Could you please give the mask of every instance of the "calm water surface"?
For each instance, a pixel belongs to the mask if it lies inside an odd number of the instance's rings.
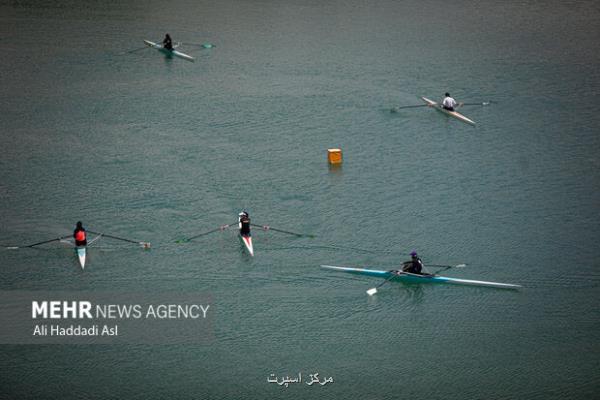
[[[588,399],[598,392],[600,258],[598,216],[600,173],[597,96],[600,91],[600,8],[595,1],[521,2],[359,1],[187,1],[163,2],[0,2],[0,70],[2,125],[0,137],[0,243],[25,244],[69,233],[78,219],[92,229],[153,242],[151,252],[106,240],[90,250],[84,273],[69,249],[51,244],[38,250],[0,251],[0,290],[200,291],[214,296],[215,340],[203,346],[1,346],[1,398],[259,398]],[[469,287],[386,284],[374,298],[364,292],[382,281],[321,270],[319,264],[393,268],[414,248],[431,264],[468,264],[467,268],[448,271],[449,276],[522,284],[518,292]],[[255,223],[317,235],[312,239],[254,230],[255,258],[245,255],[234,231],[219,232],[182,246],[173,241],[234,222],[240,209],[248,209]],[[446,90],[465,102],[493,101],[492,105],[465,107],[463,113],[478,123],[475,128],[423,107],[390,112],[394,106],[420,104],[419,95],[439,99]],[[166,58],[152,49],[140,50],[142,39],[159,40],[168,31],[197,62]],[[299,372],[334,377],[335,383],[322,387],[280,387],[266,382],[270,374],[295,376]],[[326,148],[342,147],[344,166],[333,170],[326,165]],[[208,42],[217,46],[209,51],[194,45]]]

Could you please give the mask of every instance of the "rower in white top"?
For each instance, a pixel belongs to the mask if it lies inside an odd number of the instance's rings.
[[[447,91],[441,105],[446,110],[451,111],[455,111],[455,107],[459,106],[458,105],[454,98],[453,99]]]
[[[245,247],[250,255],[253,256],[253,248],[252,239],[250,231],[250,227],[251,223],[249,215],[246,211],[239,212],[239,232],[241,241],[244,243]]]

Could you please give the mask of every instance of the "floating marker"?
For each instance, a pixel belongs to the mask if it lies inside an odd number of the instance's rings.
[[[343,163],[342,162],[342,150],[338,148],[331,148],[329,149],[328,150],[328,160],[329,164],[335,165]]]

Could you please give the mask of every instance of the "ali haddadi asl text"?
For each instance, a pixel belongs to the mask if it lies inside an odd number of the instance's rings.
[[[101,329],[98,324],[86,327],[79,325],[70,325],[65,327],[60,325],[36,325],[33,332],[33,336],[67,336],[71,337],[84,336],[118,336],[118,325],[111,326],[103,325]]]

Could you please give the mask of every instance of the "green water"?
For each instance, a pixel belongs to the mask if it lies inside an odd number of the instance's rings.
[[[150,252],[106,240],[89,249],[86,270],[81,271],[71,250],[54,244],[36,250],[0,251],[0,290],[198,291],[213,296],[215,340],[194,346],[0,346],[0,398],[251,398],[588,399],[598,392],[600,258],[598,216],[600,172],[597,95],[600,91],[600,8],[596,2],[448,2],[430,1],[380,2],[248,1],[194,2],[181,0],[167,4],[142,2],[1,2],[0,130],[0,244],[26,244],[69,233],[78,219],[91,229],[154,243]],[[385,284],[374,298],[364,292],[382,281],[322,270],[320,264],[393,268],[414,248],[428,264],[469,264],[466,268],[447,271],[448,276],[522,284],[520,292],[443,285]],[[317,235],[312,239],[254,230],[255,258],[247,256],[232,229],[183,245],[173,241],[234,222],[240,209],[247,209],[255,223]],[[489,107],[465,107],[462,112],[477,123],[476,128],[423,107],[389,113],[393,106],[420,104],[419,95],[439,99],[445,91],[465,102],[494,101]],[[167,31],[196,62],[168,58],[150,49],[128,53],[143,46],[142,39],[160,40]],[[335,383],[320,387],[292,385],[288,389],[266,382],[270,374],[296,376],[299,372],[333,376]],[[326,148],[342,147],[344,166],[333,170],[326,164]],[[213,49],[201,49],[193,43],[214,43]]]

